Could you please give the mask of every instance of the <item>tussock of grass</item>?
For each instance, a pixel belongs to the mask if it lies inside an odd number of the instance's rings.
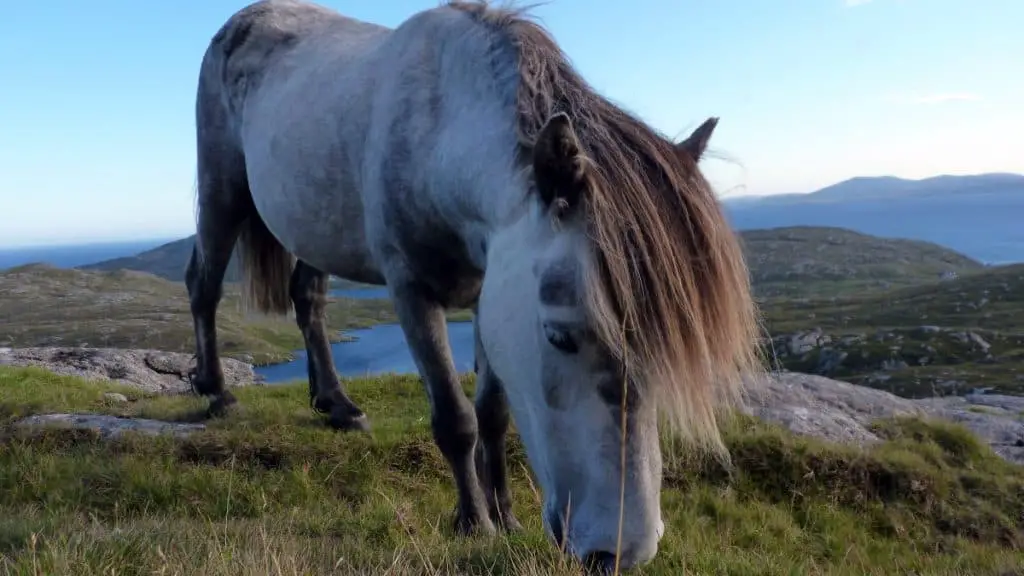
[[[308,409],[304,385],[239,389],[243,411],[187,439],[130,437],[104,442],[91,432],[15,430],[13,420],[34,412],[87,411],[183,420],[201,404],[194,397],[150,398],[128,391],[130,403],[113,404],[102,395],[111,388],[32,370],[0,369],[0,574],[572,574],[577,572],[545,539],[540,523],[538,498],[529,479],[521,445],[512,436],[510,464],[516,511],[527,530],[511,537],[462,539],[452,536],[448,526],[455,496],[447,467],[431,440],[428,413],[421,387],[414,377],[387,377],[352,381],[347,386],[374,421],[374,436],[342,435],[326,430]],[[663,503],[667,532],[657,559],[639,573],[654,574],[1009,574],[1012,567],[1024,565],[1024,469],[1005,463],[958,426],[910,420],[881,421],[876,429],[888,441],[867,451],[816,442],[747,418],[735,418],[725,432],[735,465],[730,474],[713,462],[679,456],[667,471]]]

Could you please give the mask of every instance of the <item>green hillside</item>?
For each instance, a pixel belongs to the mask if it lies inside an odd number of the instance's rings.
[[[981,263],[950,249],[924,241],[882,238],[839,228],[817,227],[788,227],[771,229],[744,231],[741,235],[752,280],[759,296],[767,297],[786,296],[831,296],[931,283],[950,273],[961,274],[984,269]]]
[[[186,289],[183,283],[170,281],[146,273],[130,271],[102,272],[60,269],[43,265],[27,265],[0,273],[0,346],[80,346],[126,348],[149,348],[170,351],[193,352],[193,330]],[[303,340],[292,318],[245,317],[240,313],[237,288],[228,285],[218,316],[219,344],[226,355],[257,363],[267,363],[289,359],[293,351],[303,347]],[[394,311],[388,300],[330,299],[327,311],[330,334],[340,340],[339,330],[371,326],[378,323],[395,321]],[[451,319],[468,319],[466,312],[452,312]]]
[[[773,350],[781,365],[793,370],[816,373],[885,389],[907,397],[966,392],[987,386],[1006,393],[1024,394],[1024,264],[988,268],[947,281],[857,296],[811,299],[780,299],[762,304],[766,330],[773,335]]]
[[[880,238],[838,228],[810,227],[789,227],[773,229],[745,231],[740,234],[746,253],[752,279],[760,296],[801,296],[855,292],[918,284],[936,280],[945,272],[961,273],[982,269],[982,264],[952,250],[928,242]],[[86,269],[106,271],[125,269],[147,272],[174,281],[183,281],[185,267],[193,247],[194,237],[188,237],[134,256],[110,260],[82,267]],[[229,281],[237,281],[237,269],[233,258],[227,276]],[[353,286],[345,281],[335,280],[337,287]]]
[[[79,267],[84,270],[97,271],[106,271],[129,270],[148,273],[175,282],[183,282],[186,268],[194,245],[195,235],[167,243],[147,251],[135,255],[108,260]],[[233,283],[239,280],[237,257],[233,254],[224,278],[228,282]],[[332,287],[341,289],[359,287],[364,285],[332,277]]]

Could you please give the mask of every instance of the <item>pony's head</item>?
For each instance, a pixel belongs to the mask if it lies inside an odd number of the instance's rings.
[[[501,77],[514,68],[518,182],[525,192],[525,210],[492,235],[487,248],[488,263],[478,307],[479,336],[492,371],[502,380],[515,422],[544,495],[544,526],[577,557],[607,566],[629,567],[652,559],[664,529],[660,509],[662,465],[658,424],[667,423],[685,438],[725,456],[716,416],[737,401],[746,374],[761,369],[757,352],[758,321],[742,250],[698,164],[718,120],[710,118],[682,142],[673,142],[595,92],[575,71],[548,33],[518,12],[489,9],[484,4],[451,2],[494,31],[493,59]]]
[[[756,320],[741,252],[697,166],[717,119],[708,120],[683,142],[674,143],[642,128],[639,122],[623,114],[614,123],[591,127],[589,138],[581,138],[567,114],[557,112],[542,125],[528,154],[532,173],[528,213],[493,239],[479,307],[480,336],[493,371],[503,380],[515,422],[544,495],[544,523],[554,538],[583,560],[629,567],[653,558],[664,529],[660,511],[662,460],[658,435],[659,413],[687,437],[724,453],[715,413],[736,397],[743,371],[756,368]]]

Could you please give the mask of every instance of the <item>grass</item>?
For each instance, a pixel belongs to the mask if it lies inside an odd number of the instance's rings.
[[[6,270],[0,277],[0,346],[80,346],[126,348],[150,348],[168,351],[194,352],[194,338],[186,288],[183,283],[171,282],[146,273],[128,271],[100,272],[60,269],[38,264]],[[290,360],[293,352],[305,346],[293,318],[242,317],[236,287],[228,285],[218,315],[218,334],[221,347],[226,356],[253,362],[258,365]],[[327,312],[330,331],[335,340],[343,339],[339,331],[368,327],[397,320],[389,300],[331,299]],[[467,320],[471,317],[463,310],[449,314],[451,320]]]
[[[180,420],[199,405],[192,397],[146,397],[140,393],[29,369],[0,368],[0,574],[574,574],[578,571],[543,537],[538,502],[517,437],[511,437],[510,464],[516,511],[526,530],[511,537],[457,539],[447,527],[455,496],[447,467],[431,440],[427,405],[419,383],[412,377],[385,377],[347,382],[353,396],[371,415],[374,436],[339,435],[324,428],[308,410],[303,384],[238,389],[244,410],[187,439],[128,437],[104,442],[88,431],[15,429],[11,423],[27,414],[55,411],[88,411]],[[666,472],[663,503],[667,532],[657,558],[639,574],[1010,574],[1024,564],[1024,469],[1005,463],[961,427],[915,420],[889,420],[877,425],[886,442],[866,450],[823,443],[745,418],[737,418],[725,427],[735,466],[731,477],[714,463],[681,455]],[[129,403],[113,404],[102,395],[111,389],[126,394]]]

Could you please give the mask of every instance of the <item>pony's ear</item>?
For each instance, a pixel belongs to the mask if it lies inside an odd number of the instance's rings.
[[[563,208],[571,208],[577,204],[586,187],[586,177],[579,142],[568,115],[562,111],[550,117],[538,135],[533,150],[533,165],[535,181],[540,197],[547,206],[559,200]]]
[[[691,133],[689,137],[676,145],[677,152],[688,156],[695,162],[699,162],[704,154],[708,143],[719,121],[719,117],[710,117]]]

